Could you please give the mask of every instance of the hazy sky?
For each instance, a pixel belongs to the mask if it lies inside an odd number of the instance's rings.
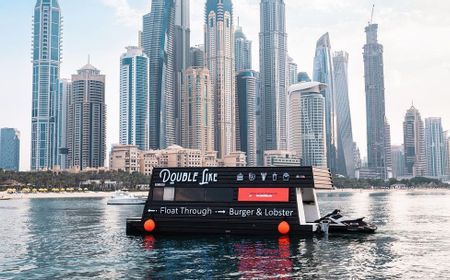
[[[365,103],[362,49],[365,39],[364,28],[369,20],[372,3],[376,4],[374,22],[379,24],[379,40],[384,46],[386,101],[386,112],[391,125],[392,144],[403,143],[402,126],[404,114],[413,101],[424,117],[442,117],[445,129],[450,127],[450,91],[447,85],[450,78],[450,0],[285,0],[287,13],[288,50],[301,70],[311,74],[316,40],[325,32],[329,32],[333,50],[344,50],[350,53],[349,70],[350,96],[354,137],[364,157],[366,153]],[[91,63],[107,75],[106,100],[108,108],[107,123],[107,146],[118,142],[119,122],[119,59],[126,46],[137,44],[137,33],[142,24],[142,15],[150,11],[150,0],[59,0],[64,19],[62,78],[68,78],[87,62],[87,55],[91,54]],[[32,66],[31,61],[31,20],[36,0],[0,1],[0,127],[15,127],[21,131],[21,170],[28,170],[30,161],[31,93]],[[238,15],[244,32],[253,43],[253,53],[254,69],[259,70],[259,52],[258,40],[259,26],[259,0],[234,0],[235,19]],[[205,0],[191,0],[191,15],[192,45],[203,43],[203,17]]]

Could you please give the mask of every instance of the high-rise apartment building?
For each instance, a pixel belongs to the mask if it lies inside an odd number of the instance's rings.
[[[204,68],[193,68],[191,67],[185,70],[184,85],[181,102],[182,104],[182,109],[181,113],[182,119],[182,147],[190,149],[197,149],[204,153],[214,150],[214,103],[210,77],[208,69]]]
[[[149,90],[148,82],[149,76],[149,58],[144,54],[142,49],[137,47],[127,47],[127,52],[122,55],[120,61],[120,127],[119,131],[120,139],[120,144],[125,145],[135,145],[144,150],[149,149]]]
[[[348,53],[343,51],[334,52],[333,60],[335,83],[334,82],[335,90],[335,96],[337,132],[336,136],[337,140],[337,172],[345,176],[352,178],[355,176],[355,168],[352,123],[349,100],[348,75]]]
[[[241,26],[237,26],[236,30],[234,34],[235,38],[234,46],[235,48],[235,69],[236,73],[242,70],[248,70],[252,69],[252,41],[248,40],[243,31]]]
[[[327,165],[333,172],[337,171],[336,161],[337,153],[337,136],[336,113],[336,97],[334,75],[333,59],[331,53],[331,47],[329,35],[330,34],[326,33],[321,36],[317,42],[314,60],[313,80],[328,85],[323,90],[322,94],[324,95],[325,99],[326,125],[327,160]]]
[[[177,74],[176,76],[175,18],[175,0],[152,0],[151,12],[143,17],[142,47],[149,60],[149,112],[150,116],[149,125],[149,144],[152,149],[166,148],[176,142],[176,111],[177,107],[176,100],[177,95],[176,82]]]
[[[384,129],[385,129],[384,133],[385,133],[384,143],[385,151],[384,149],[385,155],[385,162],[386,168],[384,169],[385,171],[385,179],[393,178],[392,177],[392,152],[391,147],[392,149],[391,142],[391,130],[390,125],[387,118],[385,116],[385,124]]]
[[[17,129],[11,128],[0,128],[0,169],[14,171],[19,171],[20,161],[20,133]]]
[[[175,73],[175,100],[174,98],[175,106],[175,142],[177,145],[181,145],[182,139],[182,131],[181,125],[182,121],[181,108],[181,99],[184,81],[184,76],[183,72],[189,67],[190,61],[190,0],[175,0]]]
[[[406,167],[405,166],[405,158],[404,149],[403,145],[401,146],[392,146],[391,151],[392,149],[392,168],[393,178],[397,178],[397,179],[402,177],[405,176]]]
[[[288,79],[288,86],[298,83],[298,66],[290,56],[288,56],[288,69],[287,67],[288,73],[287,75]]]
[[[286,109],[287,87],[288,80],[287,77],[287,41],[285,11],[285,5],[284,0],[261,0],[260,5],[260,32],[259,36],[260,42],[260,72],[262,103],[262,122],[264,150],[287,150],[287,144]]]
[[[81,170],[89,168],[96,168],[103,167],[106,154],[106,115],[105,92],[105,76],[100,74],[100,71],[89,63],[79,70],[77,74],[72,75],[72,94],[68,101],[68,121],[67,132],[68,168],[79,167]]]
[[[205,63],[204,56],[205,55],[204,50],[204,46],[202,45],[198,45],[200,46],[192,47],[190,49],[190,58],[189,62],[190,62],[189,66],[194,67],[201,67],[201,68],[205,67]]]
[[[68,169],[67,162],[67,157],[68,153],[67,146],[67,134],[68,118],[67,120],[68,112],[68,101],[70,100],[72,93],[72,82],[68,79],[61,79],[59,82],[59,90],[58,94],[59,96],[58,124],[58,145],[59,149],[57,159],[57,165],[63,170]]]
[[[424,132],[424,125],[419,111],[413,106],[408,110],[407,110],[403,124],[404,148],[404,157],[405,168],[404,175],[409,176],[417,177],[426,175],[425,141]]]
[[[318,82],[306,82],[293,85],[289,88],[288,101],[288,143],[289,151],[294,152],[302,158],[304,165],[311,166],[327,167],[326,123],[325,119],[326,115],[325,110],[325,98],[323,94],[326,85]]]
[[[365,83],[366,103],[367,125],[367,139],[368,161],[368,168],[379,174],[380,178],[384,179],[388,178],[390,166],[387,158],[386,151],[390,150],[390,147],[385,147],[390,140],[386,134],[385,119],[385,98],[384,75],[383,52],[383,46],[378,43],[377,36],[378,25],[370,23],[365,29],[366,35],[366,43],[364,46],[364,69]]]
[[[35,6],[33,20],[33,34],[32,57],[33,68],[32,89],[31,152],[31,170],[41,170],[50,169],[57,165],[58,145],[58,104],[59,106],[58,82],[60,75],[62,28],[61,10],[57,0],[38,0]]]
[[[252,70],[243,70],[238,73],[236,80],[237,102],[238,103],[237,110],[237,149],[247,154],[247,166],[257,166],[258,161],[257,158],[257,132],[258,134],[257,125],[257,103],[258,81],[257,73]]]
[[[213,88],[215,117],[215,150],[218,151],[218,157],[221,158],[235,151],[236,137],[236,126],[235,109],[236,105],[235,86],[234,38],[233,15],[233,6],[231,0],[207,0],[205,8],[205,49],[206,65],[210,72],[211,82]]]
[[[446,139],[444,131],[443,131],[441,118],[425,118],[425,139],[427,167],[427,176],[438,178],[442,178],[446,173],[447,162],[446,153],[446,146],[447,144],[445,140]]]

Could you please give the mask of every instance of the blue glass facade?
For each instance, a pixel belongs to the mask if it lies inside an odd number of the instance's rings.
[[[18,130],[11,128],[2,128],[0,131],[0,169],[7,170],[15,171],[19,171],[20,151],[20,134]]]
[[[147,150],[149,146],[148,139],[149,107],[148,89],[149,67],[149,61],[147,57],[140,48],[129,47],[127,52],[121,58],[120,115],[120,144],[127,145],[136,145],[142,150]]]
[[[32,138],[31,169],[35,170],[50,169],[57,165],[58,148],[58,122],[59,98],[58,94],[60,70],[61,44],[61,14],[58,2],[57,0],[39,0],[35,7],[33,25],[33,74],[32,97]]]
[[[257,166],[258,162],[257,155],[258,144],[257,146],[258,121],[257,116],[258,81],[257,72],[250,70],[244,70],[238,73],[236,80],[237,98],[237,113],[236,113],[238,121],[237,128],[237,149],[247,154],[247,162],[248,166]]]
[[[149,125],[149,136],[150,148],[155,149],[163,149],[176,143],[175,105],[175,50],[175,29],[174,25],[175,17],[175,0],[153,0],[150,14],[145,15],[143,20],[142,46],[150,61],[149,80],[149,112],[150,116]]]
[[[336,111],[336,104],[333,63],[331,53],[331,46],[328,32],[317,41],[316,50],[314,61],[314,67],[313,80],[327,85],[327,87],[321,91],[325,99],[325,111],[326,115],[325,119],[326,127],[327,161],[327,165],[333,172],[337,172],[336,165],[337,150]]]
[[[348,92],[348,53],[341,51],[334,53],[333,60],[335,79],[336,109],[337,131],[337,171],[342,175],[349,177],[355,177],[355,167],[353,141],[352,124]]]

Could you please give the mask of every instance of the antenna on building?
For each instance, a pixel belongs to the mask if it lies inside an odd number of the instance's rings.
[[[373,4],[371,14],[370,22],[368,23],[372,24],[373,23],[373,19],[374,13],[375,4]]]
[[[238,15],[237,20],[237,26],[240,26],[240,19]]]
[[[88,54],[88,64],[90,64],[90,54]]]

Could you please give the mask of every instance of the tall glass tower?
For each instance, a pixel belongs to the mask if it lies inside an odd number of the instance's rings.
[[[20,155],[20,133],[17,129],[11,128],[0,128],[0,169],[15,171],[19,171]]]
[[[287,76],[287,39],[285,19],[285,5],[284,0],[261,0],[260,5],[260,71],[262,104],[262,117],[264,141],[264,150],[286,150],[287,146],[286,128],[286,109],[287,87],[288,80]]]
[[[235,86],[234,36],[233,17],[233,6],[231,0],[207,0],[205,10],[205,49],[206,65],[210,72],[211,82],[213,89],[215,117],[215,148],[218,153],[218,157],[221,158],[235,151],[236,137],[236,128],[235,109],[236,105]]]
[[[355,171],[354,150],[353,143],[352,124],[349,100],[348,91],[348,52],[340,51],[335,53],[334,52],[333,61],[335,80],[336,111],[337,131],[337,171],[342,175],[353,178],[355,175]]]
[[[389,164],[389,154],[390,148],[386,145],[390,142],[385,123],[385,99],[384,76],[383,53],[383,46],[378,43],[377,36],[378,25],[370,23],[365,29],[366,35],[366,42],[363,55],[364,59],[365,88],[366,96],[367,132],[368,167],[379,175],[380,178],[387,179],[391,168]]]
[[[181,103],[184,78],[183,72],[190,66],[190,0],[176,0],[175,3],[175,72],[176,84],[175,107],[175,122],[176,140],[176,144],[181,145],[182,139],[182,116],[181,112],[182,102]]]
[[[149,76],[149,112],[150,116],[149,125],[149,143],[151,149],[163,149],[176,143],[176,100],[175,49],[175,0],[152,0],[151,12],[143,17],[142,46],[146,55],[148,56],[150,65]]]
[[[136,145],[142,150],[147,150],[149,146],[148,137],[149,109],[148,105],[149,101],[148,95],[149,63],[148,57],[144,54],[141,48],[135,47],[127,47],[127,52],[121,56],[120,81],[120,144],[127,145]]]
[[[33,65],[32,104],[31,170],[39,170],[50,169],[57,165],[58,145],[58,139],[57,135],[58,131],[58,82],[60,75],[61,49],[61,11],[57,0],[37,0],[35,7],[33,21],[33,40],[32,61]]]
[[[248,70],[252,69],[252,41],[248,40],[243,31],[241,26],[237,26],[235,33],[235,44],[234,42],[235,50],[235,67],[236,73],[242,70]]]
[[[257,106],[258,80],[257,73],[252,70],[241,70],[236,77],[237,99],[238,103],[237,110],[237,117],[238,121],[237,126],[237,146],[239,150],[247,154],[247,166],[257,166],[257,132],[258,134],[257,125]]]
[[[325,98],[326,126],[327,161],[327,166],[334,172],[336,172],[336,156],[337,152],[336,133],[337,135],[336,126],[336,102],[334,78],[333,60],[331,54],[331,47],[329,35],[327,32],[317,40],[314,62],[313,80],[328,85],[322,92]]]
[[[72,84],[70,80],[66,79],[61,79],[59,82],[59,90],[58,94],[59,98],[58,123],[58,140],[59,152],[57,158],[59,167],[63,170],[67,169],[67,156],[68,152],[67,147],[67,129],[68,101],[71,97],[72,93]]]
[[[298,83],[298,66],[294,61],[292,57],[288,56],[288,85],[290,86],[294,84]]]
[[[427,176],[438,178],[442,178],[446,173],[447,160],[446,151],[446,146],[447,144],[445,140],[447,138],[442,126],[442,122],[441,118],[425,118],[425,140],[426,148],[427,170]]]

